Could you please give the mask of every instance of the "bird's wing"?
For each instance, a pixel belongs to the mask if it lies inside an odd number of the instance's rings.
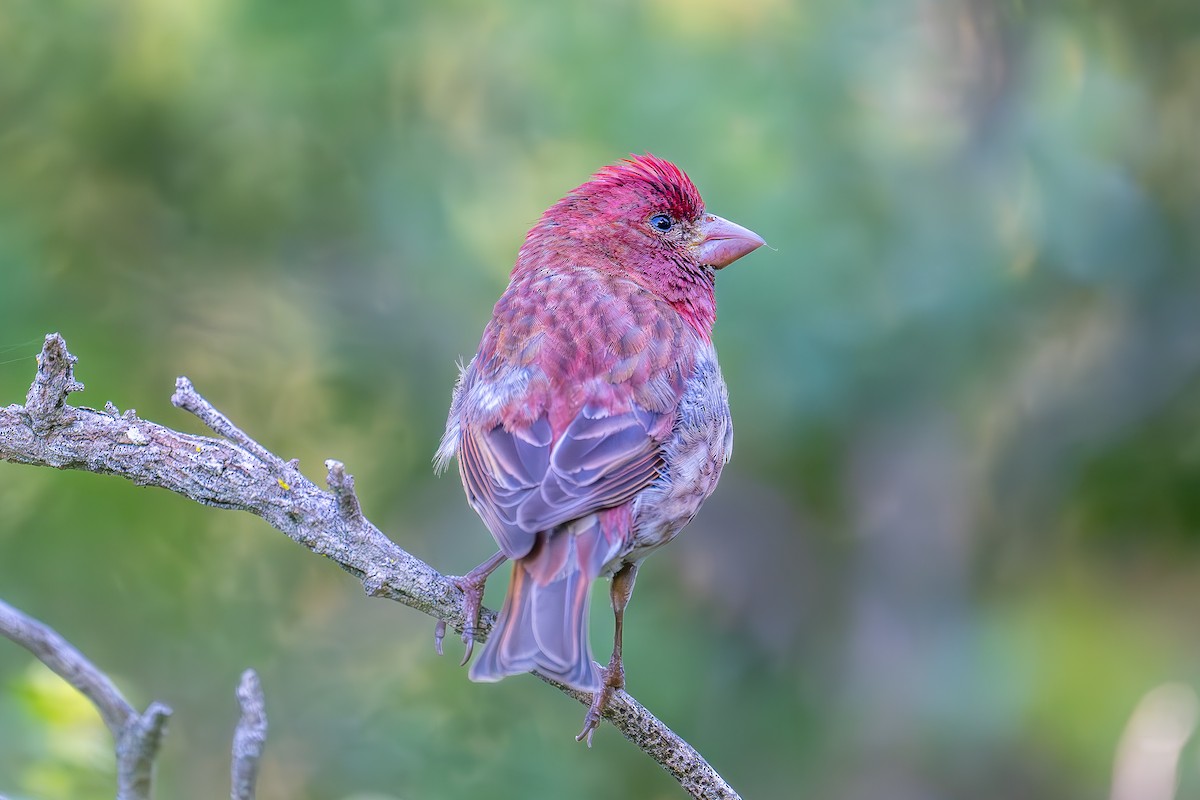
[[[471,501],[507,556],[514,559],[526,556],[535,543],[536,534],[598,510],[623,504],[654,480],[662,466],[661,441],[663,414],[651,412],[635,405],[627,412],[611,414],[599,406],[585,404],[556,438],[546,414],[529,425],[509,428],[499,424],[487,430],[464,429],[459,454],[461,471]]]
[[[583,265],[555,263],[538,270],[515,270],[512,282],[498,302],[475,357],[462,375],[451,412],[443,458],[457,445],[461,474],[471,502],[507,556],[514,559],[527,556],[540,533],[596,511],[621,505],[653,482],[663,469],[662,446],[671,434],[687,378],[693,372],[697,338],[682,316],[634,281]]]

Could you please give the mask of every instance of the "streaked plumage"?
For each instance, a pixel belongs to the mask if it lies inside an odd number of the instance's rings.
[[[675,536],[713,490],[733,444],[727,397],[710,336],[715,316],[714,271],[763,244],[754,233],[707,213],[693,183],[671,163],[645,154],[606,168],[551,207],[525,238],[507,289],[497,303],[477,353],[459,377],[436,463],[440,470],[457,454],[467,497],[513,565],[513,579],[496,627],[469,673],[472,680],[489,681],[533,669],[579,689],[598,693],[583,733],[595,728],[609,691],[620,686],[620,621],[640,559]],[[596,577],[614,575],[613,600],[618,619],[617,643],[608,670],[596,669],[586,633],[589,589]],[[462,580],[476,603],[487,575],[502,560],[499,555]]]

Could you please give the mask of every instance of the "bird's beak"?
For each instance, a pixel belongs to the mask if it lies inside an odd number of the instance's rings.
[[[698,263],[721,269],[766,243],[761,237],[748,229],[713,214],[706,214],[699,227],[699,239],[693,247]]]

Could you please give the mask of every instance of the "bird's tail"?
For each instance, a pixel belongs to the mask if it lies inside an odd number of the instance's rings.
[[[602,530],[599,515],[593,515],[538,535],[538,542],[526,557],[514,561],[511,582],[496,624],[482,652],[469,671],[471,680],[486,682],[497,681],[506,676],[533,670],[582,691],[594,692],[600,689],[600,675],[593,659],[588,637],[589,596],[592,583],[615,551]]]

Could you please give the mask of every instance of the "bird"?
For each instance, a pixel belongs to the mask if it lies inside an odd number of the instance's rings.
[[[487,576],[511,559],[512,579],[493,629],[468,673],[471,681],[490,682],[532,670],[593,697],[577,739],[590,743],[610,700],[626,684],[622,652],[623,619],[641,561],[652,551],[675,538],[713,491],[732,450],[732,426],[727,392],[711,337],[716,315],[715,273],[764,244],[753,231],[708,212],[694,183],[675,164],[645,152],[605,166],[549,208],[527,234],[474,357],[458,372],[444,433],[433,461],[442,473],[456,456],[467,499],[497,542],[498,553],[453,582],[466,594],[465,664],[471,659]],[[607,667],[595,664],[588,636],[590,588],[600,577],[611,577],[610,598],[615,620],[613,650]],[[446,623],[438,622],[434,640],[440,654]]]

